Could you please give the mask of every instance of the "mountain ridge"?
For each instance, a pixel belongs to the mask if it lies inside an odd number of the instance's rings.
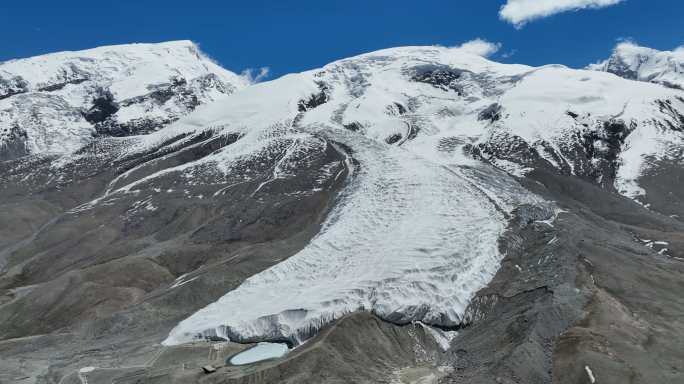
[[[628,79],[655,83],[680,90],[684,89],[684,48],[681,47],[672,51],[663,51],[641,46],[631,42],[624,42],[617,45],[609,58],[598,63],[589,65],[587,69],[609,72]]]
[[[157,130],[193,110],[198,105],[212,101],[247,85],[247,80],[220,67],[203,54],[193,42],[185,40],[155,44],[132,44],[101,47],[82,51],[67,51],[0,63],[0,121],[4,129],[0,133],[0,156],[8,158],[30,153],[51,152],[70,152],[89,142],[92,136],[99,135],[125,136]]]

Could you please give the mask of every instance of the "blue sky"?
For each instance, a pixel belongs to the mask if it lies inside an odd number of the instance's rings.
[[[111,44],[189,39],[198,42],[203,50],[228,69],[239,72],[247,68],[271,67],[271,77],[318,67],[334,60],[377,49],[406,45],[455,45],[478,37],[503,44],[493,60],[537,65],[559,63],[578,68],[608,56],[618,39],[631,38],[640,44],[658,49],[671,49],[684,44],[684,0],[561,0],[566,1],[606,1],[619,3],[608,7],[561,13],[529,22],[520,29],[500,19],[499,10],[506,1],[531,1],[527,0],[423,0],[419,1],[351,0],[342,1],[308,0],[196,1],[192,2],[171,0],[103,1],[8,0],[0,2],[0,61],[62,50],[76,50]]]

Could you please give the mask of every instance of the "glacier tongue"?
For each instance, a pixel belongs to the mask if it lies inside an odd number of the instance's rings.
[[[350,182],[323,228],[305,249],[281,263],[248,279],[239,287],[179,324],[164,343],[175,344],[191,340],[199,332],[214,333],[234,340],[289,339],[296,343],[306,338],[322,325],[347,313],[362,310],[371,311],[381,317],[396,321],[422,320],[426,323],[450,326],[458,324],[470,297],[487,283],[498,267],[497,239],[506,225],[503,215],[482,193],[461,176],[445,167],[432,163],[401,149],[366,140],[362,143],[356,141],[354,156],[362,165]],[[344,142],[343,138],[328,132],[332,139]]]

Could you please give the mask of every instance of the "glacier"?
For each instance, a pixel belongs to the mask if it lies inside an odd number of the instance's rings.
[[[398,322],[420,321],[446,327],[460,324],[470,298],[492,278],[501,258],[497,241],[505,229],[509,210],[522,202],[540,202],[538,198],[526,192],[504,173],[495,171],[464,157],[426,153],[426,143],[415,142],[415,146],[388,145],[384,137],[405,132],[421,114],[399,116],[407,97],[392,93],[392,87],[378,89],[378,85],[394,83],[395,89],[410,89],[416,85],[406,79],[402,66],[418,63],[398,59],[394,56],[380,59],[372,56],[327,67],[322,72],[310,72],[249,88],[230,104],[203,108],[205,122],[192,124],[231,127],[239,125],[250,127],[241,139],[258,146],[265,134],[273,131],[277,121],[288,121],[290,129],[321,138],[332,145],[342,144],[359,167],[350,166],[349,180],[336,205],[318,234],[301,252],[245,281],[242,285],[179,324],[164,343],[170,345],[191,341],[199,335],[216,335],[238,341],[287,340],[296,345],[310,337],[322,326],[353,311],[370,311],[382,318]],[[321,92],[325,88],[327,102],[305,111],[294,109],[311,93]],[[510,196],[492,196],[484,177],[476,177],[484,173],[509,187]],[[365,135],[343,128],[350,121],[362,122]],[[444,93],[430,86],[420,85],[416,92]],[[428,138],[434,143],[441,139],[436,128]],[[348,79],[358,78],[368,69],[358,84],[349,84]],[[387,69],[398,65],[398,70],[382,72],[376,66]],[[471,55],[470,60],[481,60]]]
[[[252,170],[263,159],[276,160],[269,179],[260,180],[251,197],[258,199],[277,182],[293,177],[311,154],[333,149],[346,159],[337,177],[345,176],[346,184],[319,233],[299,253],[245,280],[240,286],[176,325],[163,344],[173,345],[212,335],[243,342],[286,340],[294,345],[304,342],[326,324],[354,311],[369,311],[386,320],[401,323],[416,321],[435,326],[454,327],[466,322],[468,301],[495,275],[502,257],[498,243],[516,207],[527,204],[554,208],[516,183],[515,177],[543,168],[592,179],[633,198],[638,192],[638,179],[648,158],[666,156],[671,148],[682,144],[681,132],[667,127],[680,124],[663,104],[681,110],[684,106],[679,91],[656,84],[636,83],[602,71],[572,69],[557,65],[538,67],[500,64],[456,48],[430,47],[405,47],[378,51],[331,63],[322,68],[247,87],[215,102],[200,106],[193,112],[155,133],[109,141],[123,157],[148,151],[177,136],[181,143],[205,132],[234,137],[235,142],[206,156],[129,181],[132,169],[113,181],[103,197],[76,209],[80,211],[120,194],[137,193],[139,187],[171,173],[180,173],[188,183],[199,184],[207,173],[229,175],[237,184],[255,180]],[[213,193],[223,195],[228,189],[223,185]]]

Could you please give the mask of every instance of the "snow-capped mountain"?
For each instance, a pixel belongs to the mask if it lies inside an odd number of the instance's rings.
[[[617,45],[612,54],[606,61],[590,65],[587,69],[609,72],[627,79],[657,83],[673,88],[684,89],[684,48],[679,48],[673,51],[660,51],[628,42],[624,42]]]
[[[166,341],[169,345],[190,340],[198,334],[211,334],[242,341],[286,338],[297,344],[323,325],[345,314],[365,309],[391,321],[419,321],[446,327],[463,323],[469,299],[491,279],[501,257],[496,246],[505,229],[506,218],[517,205],[528,204],[552,207],[514,184],[514,180],[485,167],[481,160],[520,178],[535,169],[551,169],[559,173],[581,177],[608,188],[632,195],[639,188],[637,178],[646,158],[663,157],[671,150],[681,148],[684,102],[679,92],[656,85],[629,81],[598,71],[579,71],[560,66],[532,67],[499,64],[457,49],[412,47],[384,50],[329,64],[323,68],[252,87],[153,136],[159,141],[183,131],[185,126],[223,127],[222,132],[240,137],[234,150],[201,159],[201,163],[229,164],[229,169],[237,171],[235,165],[271,155],[265,144],[272,140],[284,150],[270,181],[286,179],[296,172],[298,154],[340,143],[359,164],[335,209],[316,237],[301,252],[257,275],[180,324]],[[186,163],[182,172],[190,172]]]
[[[677,293],[683,210],[680,184],[684,143],[684,100],[680,89],[622,78],[603,71],[571,69],[560,65],[536,67],[496,63],[458,48],[410,47],[387,49],[333,62],[324,67],[249,86],[243,79],[214,66],[186,42],[155,45],[95,49],[102,61],[76,60],[81,66],[51,83],[45,69],[23,72],[22,82],[3,75],[4,94],[13,118],[35,123],[20,137],[23,150],[12,149],[0,166],[0,340],[13,340],[0,350],[0,371],[24,374],[26,357],[42,362],[38,369],[53,382],[106,371],[106,379],[194,382],[200,373],[186,368],[213,358],[227,376],[253,382],[302,382],[300,359],[313,359],[315,365],[355,360],[360,340],[382,345],[377,329],[391,326],[390,357],[401,343],[421,365],[429,353],[413,326],[442,338],[430,347],[449,351],[453,328],[477,341],[461,341],[450,365],[496,356],[496,364],[475,365],[478,372],[529,358],[527,382],[550,382],[552,354],[562,333],[576,340],[619,329],[615,322],[572,334],[568,328],[598,307],[620,312],[635,334],[651,326],[647,317],[664,311],[642,311],[634,321],[632,297],[640,306]],[[267,374],[253,368],[226,367],[223,352],[259,340],[300,345],[283,368]],[[360,312],[382,320],[368,330],[358,323],[346,325],[345,338],[330,337],[336,325]],[[23,97],[40,113],[18,108]],[[641,274],[622,287],[623,273]],[[660,344],[653,331],[644,348]],[[102,80],[79,80],[83,72]],[[484,331],[476,325],[494,317]],[[367,382],[389,381],[380,374]],[[309,346],[320,351],[306,357]],[[374,357],[358,364],[377,364]],[[481,354],[463,356],[481,347]]]
[[[244,87],[248,82],[243,78],[222,68],[203,55],[195,44],[189,41],[175,41],[161,44],[137,44],[102,47],[78,52],[63,52],[0,63],[0,159],[14,158],[25,154],[70,152],[79,148],[98,135],[123,136],[145,133],[159,129],[195,109],[198,105],[210,102]]]
[[[619,154],[616,184],[617,189],[626,196],[634,198],[645,196],[646,192],[636,181],[650,171],[655,171],[663,161],[678,164],[684,163],[683,143],[684,117],[680,105],[684,98],[684,93],[680,90],[684,89],[684,50],[680,48],[673,51],[662,51],[640,46],[630,42],[624,42],[617,45],[609,59],[599,63],[590,65],[586,69],[611,73],[626,79],[657,84],[675,90],[670,97],[658,102],[660,113],[670,116],[659,122],[655,118],[651,124],[647,123],[641,125],[651,126],[650,133],[643,129],[630,133],[621,145],[621,153]],[[632,103],[631,97],[626,102]]]

